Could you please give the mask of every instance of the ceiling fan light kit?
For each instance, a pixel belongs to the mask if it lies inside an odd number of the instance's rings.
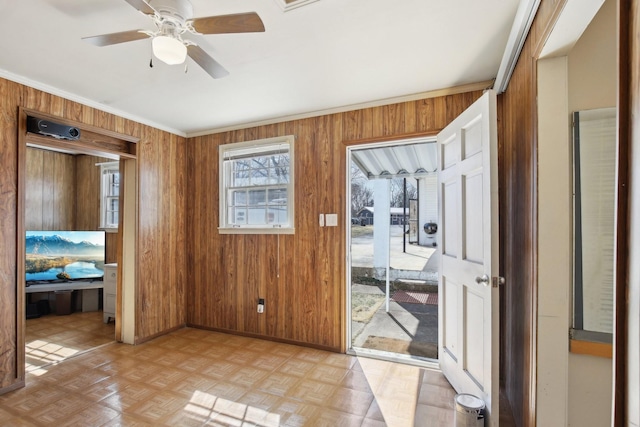
[[[211,34],[265,32],[264,24],[258,15],[254,12],[197,18],[193,18],[193,8],[189,0],[124,0],[132,6],[152,19],[156,27],[156,31],[137,30],[86,37],[82,40],[97,46],[105,46],[148,38],[152,38],[152,51],[155,57],[169,65],[183,64],[188,55],[213,78],[220,78],[228,75],[228,71],[193,41],[182,39],[183,34],[188,33],[204,35]]]
[[[152,39],[152,47],[153,53],[156,58],[169,65],[181,64],[186,60],[187,52],[187,48],[185,44],[178,39],[167,36],[157,36]]]

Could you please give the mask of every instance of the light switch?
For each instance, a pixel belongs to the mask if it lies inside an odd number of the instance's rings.
[[[324,227],[325,225],[325,215],[323,214],[319,214],[319,225],[320,227]]]
[[[338,214],[326,214],[326,226],[337,226],[338,224]]]

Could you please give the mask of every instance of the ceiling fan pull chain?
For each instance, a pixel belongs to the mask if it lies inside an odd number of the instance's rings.
[[[151,56],[149,66],[151,68],[153,68],[153,60]]]

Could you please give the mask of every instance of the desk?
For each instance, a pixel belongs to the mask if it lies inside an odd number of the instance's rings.
[[[76,281],[36,284],[25,287],[26,294],[47,292],[66,291],[73,291],[75,290],[82,291],[82,311],[97,311],[99,307],[98,289],[102,289],[104,286],[103,281]]]

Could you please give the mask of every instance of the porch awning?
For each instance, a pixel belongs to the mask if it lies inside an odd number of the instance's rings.
[[[437,144],[434,142],[420,142],[420,143],[390,146],[370,149],[352,150],[352,159],[362,171],[368,179],[381,179],[415,177],[419,177],[434,173],[437,167]]]

